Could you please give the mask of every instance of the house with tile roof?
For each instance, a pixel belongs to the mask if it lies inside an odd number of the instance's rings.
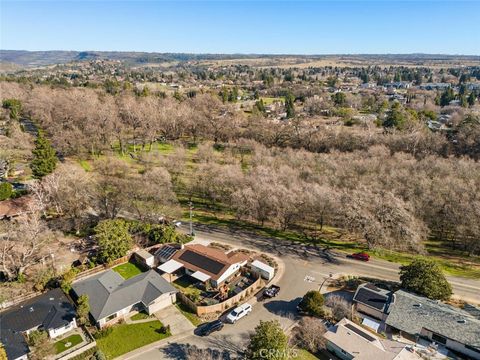
[[[240,271],[241,267],[247,264],[249,257],[245,254],[237,252],[230,252],[226,253],[221,250],[199,244],[188,245],[178,251],[166,262],[157,268],[165,274],[171,274],[175,272],[182,271],[186,274],[204,283],[209,282],[215,288],[217,288]]]
[[[170,305],[176,301],[176,294],[178,290],[165,280],[159,273],[154,270],[150,270],[126,280],[116,272],[110,269],[75,283],[71,286],[76,297],[83,295],[88,295],[90,307],[90,314],[99,328],[112,324],[132,313],[138,311],[143,311],[152,314]]]
[[[38,330],[45,330],[51,338],[55,338],[68,332],[77,327],[76,320],[76,312],[73,305],[61,290],[57,288],[24,302],[1,313],[0,314],[0,340],[6,351],[9,360],[26,360],[30,351],[27,342],[27,336],[31,331]]]

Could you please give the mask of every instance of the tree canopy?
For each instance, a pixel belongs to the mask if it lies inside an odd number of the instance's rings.
[[[95,237],[99,246],[99,260],[105,263],[108,263],[126,255],[133,245],[133,241],[129,231],[128,224],[124,221],[120,219],[115,219],[113,220],[104,220],[98,223],[94,230],[95,230]]]
[[[280,326],[278,320],[264,321],[261,320],[259,325],[255,329],[254,333],[250,335],[250,342],[247,349],[247,354],[246,358],[252,360],[258,360],[262,359],[273,360],[285,360],[289,358],[289,351],[288,338]]]
[[[41,178],[53,172],[56,168],[57,160],[56,153],[50,142],[44,135],[42,131],[39,131],[37,139],[35,141],[35,149],[32,151],[33,155],[33,159],[30,165],[33,175],[38,178]]]
[[[452,293],[452,289],[437,263],[431,260],[423,259],[417,259],[410,264],[400,267],[400,277],[401,285],[404,289],[435,300],[448,300]]]
[[[302,310],[313,316],[319,317],[324,315],[324,310],[323,306],[324,304],[324,297],[320,292],[315,290],[311,290],[306,293],[301,301],[299,305]]]

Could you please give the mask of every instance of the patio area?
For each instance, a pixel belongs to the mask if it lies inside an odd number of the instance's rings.
[[[243,291],[255,282],[255,278],[246,274],[239,273],[223,284],[218,289],[210,287],[208,282],[202,282],[188,275],[184,275],[173,282],[172,284],[180,290],[185,295],[196,304],[204,306],[214,305],[224,301],[238,294]]]

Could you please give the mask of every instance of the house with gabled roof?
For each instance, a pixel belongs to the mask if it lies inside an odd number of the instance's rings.
[[[114,323],[123,318],[136,311],[143,311],[152,314],[170,305],[176,301],[176,293],[179,291],[169,283],[155,270],[151,270],[138,275],[126,280],[119,274],[110,269],[85,279],[75,282],[72,286],[73,291],[77,297],[84,295],[89,295],[90,314],[97,326],[101,328]]]
[[[390,330],[397,333],[401,336],[414,341],[421,339],[425,339],[445,347],[450,350],[473,359],[480,359],[480,319],[472,314],[472,311],[466,311],[438,301],[433,300],[401,290],[394,293],[386,323]]]
[[[358,286],[353,298],[353,303],[354,301],[356,311],[362,314],[364,314],[378,320],[384,321],[388,315],[388,308],[390,304],[392,296],[392,292],[378,287],[370,283],[366,283]]]
[[[198,244],[194,244],[186,246],[177,252],[166,262],[157,268],[165,274],[171,274],[175,272],[182,271],[186,274],[204,283],[209,282],[213,287],[217,288],[230,278],[240,271],[241,267],[247,264],[249,256],[245,254],[237,252],[230,252],[226,253],[222,250]]]
[[[9,360],[26,360],[30,351],[28,346],[26,337],[31,331],[38,330],[45,330],[51,338],[55,338],[68,332],[77,327],[76,320],[76,312],[74,306],[60,289],[58,288],[28,300],[1,313],[0,314],[0,341],[3,345],[6,351]]]
[[[380,338],[366,329],[345,318],[329,329],[324,335],[327,350],[340,359],[345,360],[355,359],[360,360],[420,360],[420,357],[415,354],[406,344]]]

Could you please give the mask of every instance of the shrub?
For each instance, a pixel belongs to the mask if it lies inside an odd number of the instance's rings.
[[[93,334],[94,338],[96,339],[100,339],[105,337],[111,334],[114,328],[109,326],[99,330]]]
[[[0,184],[0,201],[6,200],[12,197],[13,193],[13,188],[11,184],[7,182],[3,182],[1,183]]]
[[[320,317],[324,316],[324,311],[323,307],[324,303],[324,297],[319,291],[313,290],[307,292],[304,296],[299,305],[300,309],[312,316]]]
[[[69,294],[70,291],[72,287],[72,283],[79,271],[77,268],[72,268],[67,271],[67,272],[63,274],[60,286],[64,293]]]
[[[107,360],[107,358],[105,354],[99,349],[95,352],[95,354],[94,355],[96,360]]]

